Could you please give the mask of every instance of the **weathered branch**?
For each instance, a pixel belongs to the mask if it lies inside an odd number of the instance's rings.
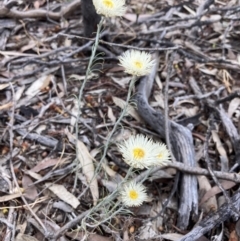
[[[142,78],[140,84],[138,88],[137,98],[137,103],[138,111],[140,115],[146,123],[150,125],[162,138],[165,138],[164,116],[161,112],[157,112],[149,105],[148,100],[151,91],[153,80],[155,76],[157,69],[157,65],[154,71],[149,76]],[[185,127],[174,122],[170,120],[170,131],[169,135],[171,144],[175,158],[186,165],[196,167],[195,158],[195,153],[193,143],[192,135],[190,130]],[[179,228],[186,229],[188,225],[191,212],[197,215],[198,209],[198,202],[197,181],[196,177],[191,175],[184,174],[182,178],[181,185],[181,190],[180,203],[178,223]]]
[[[59,20],[60,18],[68,16],[70,14],[80,6],[81,1],[79,0],[75,0],[65,6],[64,4],[59,12],[55,12],[51,11],[38,9],[36,10],[20,11],[19,10],[11,9],[5,6],[4,3],[0,3],[0,15],[2,18],[6,17],[18,19],[31,18],[49,18],[55,20]]]
[[[56,148],[58,143],[58,139],[57,141],[56,139],[49,136],[43,136],[36,133],[28,133],[26,130],[22,129],[16,129],[16,132],[21,135],[25,137],[26,139],[30,139],[31,140],[36,141],[41,144],[45,146],[52,147],[52,148]]]
[[[195,241],[209,231],[214,227],[219,225],[223,222],[229,219],[230,217],[235,216],[240,217],[237,213],[233,211],[231,205],[228,204],[230,203],[226,203],[222,205],[218,211],[214,213],[209,215],[205,218],[187,234],[179,240],[177,241]],[[238,190],[230,200],[233,206],[239,211],[240,207],[240,191]]]
[[[82,0],[82,5],[81,3],[83,19],[84,32],[84,36],[89,37],[94,37],[94,32],[98,31],[97,30],[97,26],[101,19],[100,15],[97,14],[93,5],[92,0]]]

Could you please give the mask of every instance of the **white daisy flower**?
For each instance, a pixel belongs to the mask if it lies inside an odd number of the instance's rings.
[[[122,201],[125,206],[140,206],[143,202],[147,200],[146,187],[141,184],[133,181],[125,184],[120,192],[121,198]]]
[[[167,164],[170,160],[170,154],[169,150],[168,150],[166,145],[162,143],[155,143],[157,151],[158,151],[158,153],[154,162],[153,163],[154,166],[163,166]]]
[[[125,72],[134,76],[141,76],[148,75],[151,71],[152,68],[155,63],[155,60],[151,60],[151,56],[149,53],[142,51],[133,50],[129,50],[125,52],[119,57],[120,65],[121,66],[125,68]]]
[[[93,0],[93,3],[97,13],[106,17],[112,17],[119,16],[123,16],[126,10],[125,4],[125,0]]]
[[[129,165],[135,168],[141,168],[139,169],[148,168],[153,165],[153,164],[156,160],[156,158],[159,153],[159,151],[155,143],[150,139],[142,135],[137,135],[129,138],[129,139],[118,145],[119,150],[123,156],[123,160]]]

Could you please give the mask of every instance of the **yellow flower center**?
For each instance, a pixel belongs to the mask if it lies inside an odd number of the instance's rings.
[[[130,189],[129,194],[130,199],[136,200],[137,199],[139,195],[138,194],[135,190],[131,190]]]
[[[144,66],[143,65],[142,62],[138,61],[135,61],[134,63],[137,68],[140,69]]]
[[[144,158],[145,154],[144,150],[140,148],[136,148],[134,149],[133,150],[133,155],[135,159],[140,159]]]
[[[108,8],[113,8],[114,6],[114,5],[113,1],[109,0],[103,0],[103,4]]]
[[[161,153],[157,156],[160,160],[163,156],[162,153]]]

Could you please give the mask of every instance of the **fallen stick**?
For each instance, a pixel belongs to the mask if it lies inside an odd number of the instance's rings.
[[[150,94],[153,82],[155,76],[157,71],[158,66],[157,63],[155,67],[150,75],[142,78],[138,87],[138,90],[136,98],[138,111],[139,114],[145,122],[149,125],[164,139],[166,135],[165,130],[165,122],[164,115],[160,112],[155,111],[148,103],[148,98]],[[173,121],[169,121],[169,132],[170,141],[175,158],[180,162],[184,163],[184,165],[191,167],[196,167],[195,153],[191,131],[187,128]],[[182,229],[186,229],[188,225],[191,212],[197,216],[198,210],[198,197],[197,180],[195,176],[187,174],[183,174],[181,181],[180,207],[178,213],[178,227]]]
[[[58,12],[54,12],[46,10],[39,9],[35,10],[21,11],[9,8],[3,3],[0,3],[0,15],[2,18],[6,17],[18,19],[31,18],[47,18],[55,20],[58,20],[71,14],[76,8],[80,6],[81,1],[79,0],[75,0],[70,3],[62,6],[61,10]]]

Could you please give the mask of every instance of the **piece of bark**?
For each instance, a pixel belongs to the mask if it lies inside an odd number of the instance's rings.
[[[233,205],[238,212],[240,209],[240,190],[238,190],[233,196],[230,200],[232,205],[231,205],[228,203],[223,204],[219,209],[218,211],[210,214],[205,218],[187,234],[184,236],[179,240],[177,241],[194,241],[196,240],[216,226],[220,225],[223,222],[230,219],[231,217],[238,218],[239,214],[235,212],[232,208]]]
[[[4,1],[0,1],[0,15],[3,19],[7,17],[8,18],[16,19],[35,18],[39,18],[44,19],[48,18],[49,19],[58,20],[64,17],[66,17],[73,13],[76,9],[80,6],[81,2],[80,0],[74,0],[70,2],[61,6],[61,10],[58,12],[50,11],[48,10],[38,9],[23,11],[19,11],[13,8],[10,7],[12,7],[11,3],[9,6],[9,4],[5,5]]]
[[[155,111],[148,103],[148,98],[150,94],[153,82],[157,70],[156,66],[150,75],[142,78],[138,87],[138,91],[136,96],[138,112],[145,122],[149,125],[163,138],[165,138],[165,124],[164,115],[160,112]],[[195,153],[191,131],[187,128],[173,121],[169,121],[169,132],[170,140],[172,147],[173,153],[178,162],[182,162],[186,165],[196,167]],[[198,201],[197,180],[195,176],[186,174],[183,174],[181,182],[180,207],[178,211],[178,227],[181,229],[186,229],[189,223],[191,212],[196,216],[198,212]]]
[[[92,0],[82,0],[81,2],[82,14],[83,18],[84,34],[85,37],[90,37],[88,38],[94,37],[95,34],[94,34],[97,30],[97,26],[100,21],[101,17],[101,16],[96,13],[95,8],[92,2]]]
[[[227,113],[225,111],[221,105],[220,107],[216,108],[216,110],[218,113],[222,121],[224,127],[233,145],[234,150],[235,154],[235,162],[239,164],[237,165],[240,165],[240,137],[236,127],[234,125],[232,121],[229,117]]]
[[[45,146],[51,147],[53,148],[57,148],[59,143],[59,141],[52,137],[48,136],[44,136],[34,133],[29,133],[24,129],[17,129],[16,132],[22,136],[27,139],[36,141],[41,144]]]

